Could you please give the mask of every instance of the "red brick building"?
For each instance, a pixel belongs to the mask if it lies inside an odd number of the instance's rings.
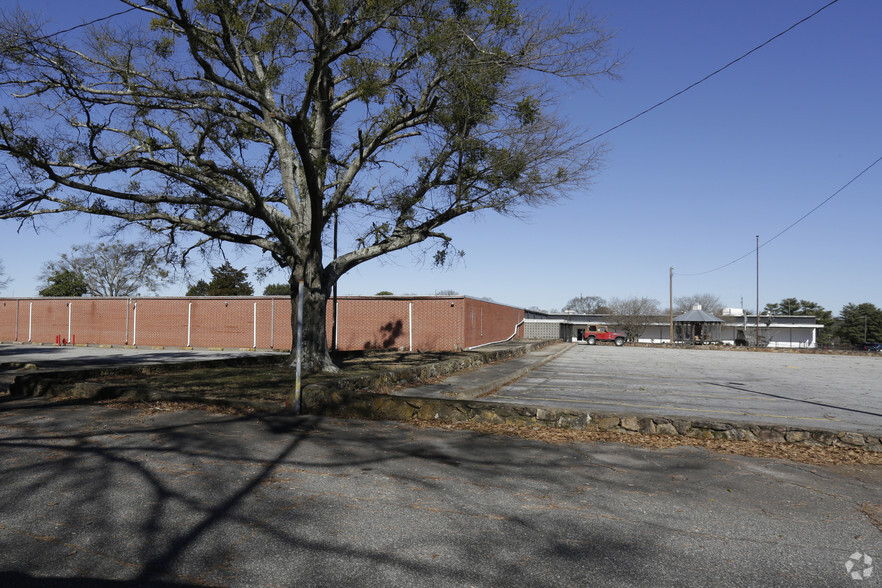
[[[290,349],[292,345],[291,299],[283,297],[155,297],[115,298],[83,297],[79,298],[0,298],[0,342],[23,342],[53,344],[61,341],[74,344],[103,345],[212,348]],[[379,349],[430,350],[460,350],[523,335],[524,310],[466,296],[370,297],[338,297],[337,348],[343,350]],[[332,304],[329,300],[327,316],[329,343],[332,332]]]

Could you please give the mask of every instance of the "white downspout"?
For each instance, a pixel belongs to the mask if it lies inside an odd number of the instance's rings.
[[[191,321],[192,305],[192,301],[188,303],[188,311],[187,334],[187,338],[186,347],[191,347]]]
[[[503,340],[491,342],[486,343],[467,348],[469,350],[476,349],[485,346],[495,344],[509,341],[517,335],[518,329],[525,321],[523,318],[515,327],[513,334],[507,338]]]

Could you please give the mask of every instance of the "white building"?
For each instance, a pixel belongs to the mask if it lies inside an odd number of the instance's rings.
[[[701,343],[740,346],[752,346],[758,334],[760,345],[772,348],[817,348],[818,333],[823,326],[812,316],[766,315],[749,315],[728,310],[722,314],[721,322],[712,324],[707,330],[703,330]],[[585,331],[592,325],[616,328],[615,319],[611,315],[597,314],[545,313],[527,310],[525,316],[525,338],[559,338],[572,341],[581,341]],[[638,338],[639,343],[670,344],[671,316],[646,317],[645,328]],[[674,343],[696,343],[689,331],[675,325]]]

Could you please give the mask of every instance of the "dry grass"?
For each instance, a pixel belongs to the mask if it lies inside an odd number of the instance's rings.
[[[680,436],[662,435],[647,435],[635,433],[603,432],[469,422],[409,421],[410,425],[425,428],[437,428],[474,431],[484,434],[539,440],[548,443],[559,444],[581,442],[619,443],[651,449],[665,449],[683,446],[698,447],[721,453],[753,457],[781,459],[817,465],[882,465],[882,453],[873,452],[854,448],[835,446],[814,446],[754,441],[739,441],[720,439],[704,439]]]

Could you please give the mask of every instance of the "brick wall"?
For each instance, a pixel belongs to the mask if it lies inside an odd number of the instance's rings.
[[[291,299],[281,297],[139,297],[135,298],[0,298],[0,342],[55,343],[57,337],[80,344],[97,345],[128,345],[165,347],[290,349],[292,344]],[[337,347],[342,350],[383,349],[456,350],[507,339],[514,334],[523,337],[524,310],[466,297],[339,297]],[[329,344],[332,331],[332,301],[328,302],[327,322]]]

